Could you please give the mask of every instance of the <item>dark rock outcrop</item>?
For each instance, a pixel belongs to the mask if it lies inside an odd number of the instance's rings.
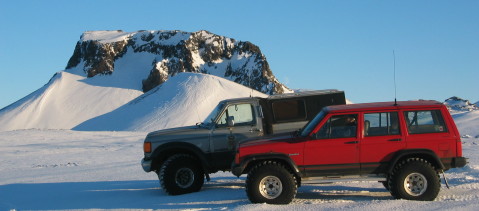
[[[103,36],[95,36],[95,33],[105,33],[103,32],[88,32],[88,38],[84,34],[77,44],[74,52],[67,65],[66,70],[83,65],[83,70],[89,78],[99,74],[105,75],[114,74],[115,68],[115,61],[127,54],[138,53],[154,54],[154,58],[151,62],[150,74],[141,82],[143,91],[146,92],[166,81],[170,77],[180,72],[192,72],[210,74],[222,77],[268,94],[284,93],[289,90],[275,78],[264,55],[260,51],[259,47],[249,42],[237,41],[233,39],[211,33],[207,31],[199,31],[191,33],[180,31],[141,31],[130,33],[119,31],[110,31],[111,36],[123,36],[123,39],[107,39]]]
[[[444,103],[449,109],[451,111],[468,111],[479,110],[479,108],[476,104],[470,103],[470,101],[469,100],[465,100],[459,97],[455,96],[454,96],[445,100]]]

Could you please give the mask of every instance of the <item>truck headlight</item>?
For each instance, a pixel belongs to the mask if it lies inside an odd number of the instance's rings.
[[[152,150],[151,146],[151,142],[144,142],[143,147],[144,153],[151,153],[151,148]]]

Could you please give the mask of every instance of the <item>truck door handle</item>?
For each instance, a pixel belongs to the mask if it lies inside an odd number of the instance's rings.
[[[397,139],[391,139],[387,141],[395,142],[397,141],[401,141],[403,140],[399,138]]]
[[[261,129],[256,128],[252,128],[248,131],[251,132],[261,132]]]
[[[345,144],[356,144],[360,142],[358,141],[352,141],[348,142],[345,142]]]

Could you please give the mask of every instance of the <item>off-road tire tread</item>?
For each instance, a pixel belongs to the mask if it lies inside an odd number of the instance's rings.
[[[158,172],[158,176],[161,188],[169,195],[179,195],[194,192],[196,192],[200,190],[204,183],[204,173],[202,168],[200,164],[198,164],[192,156],[187,154],[177,154],[168,158],[162,165]],[[182,162],[186,163],[193,164],[193,172],[195,172],[195,180],[190,187],[186,189],[179,187],[175,184],[174,179],[166,178],[166,174],[170,169],[175,167],[175,162]]]

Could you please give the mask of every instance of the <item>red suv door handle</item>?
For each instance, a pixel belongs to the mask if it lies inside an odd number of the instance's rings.
[[[399,138],[397,139],[391,139],[387,141],[395,142],[397,141],[401,141],[403,140]]]
[[[345,144],[356,144],[360,142],[358,141],[352,141],[348,142],[345,142]]]

